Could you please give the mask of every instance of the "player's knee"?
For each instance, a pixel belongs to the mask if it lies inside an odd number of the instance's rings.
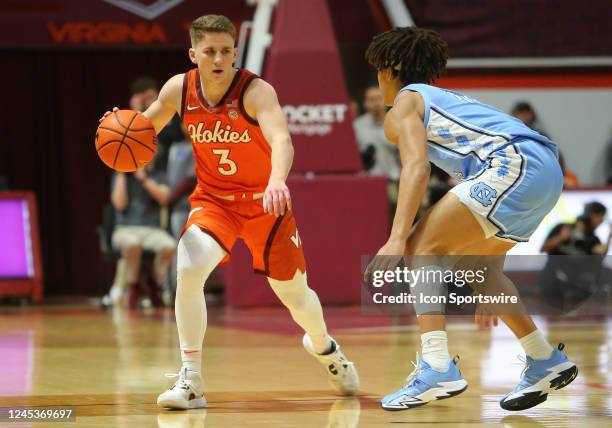
[[[185,285],[190,286],[203,286],[206,279],[212,270],[212,268],[206,263],[204,259],[197,258],[179,257],[177,264],[177,286],[181,286]]]
[[[194,287],[203,287],[205,281],[208,274],[202,266],[184,265],[177,268],[177,288]]]
[[[223,258],[225,253],[216,241],[208,235],[202,232],[199,228],[192,226],[185,233],[181,238],[178,245],[177,272],[177,287],[189,286],[198,287],[203,287],[206,280],[212,271]]]
[[[290,289],[286,288],[276,292],[277,295],[284,305],[292,309],[296,310],[300,310],[305,306],[308,289]]]
[[[179,253],[183,252],[193,256],[208,255],[212,257],[223,257],[224,251],[218,243],[208,234],[204,232],[194,225],[192,225],[185,232],[179,241],[178,248]]]
[[[293,310],[299,310],[304,307],[307,301],[309,293],[313,293],[315,292],[308,287],[305,276],[300,275],[293,279],[286,281],[281,281],[268,278],[270,285],[277,296],[285,306]]]

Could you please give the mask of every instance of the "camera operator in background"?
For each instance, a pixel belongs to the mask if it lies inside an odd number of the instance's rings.
[[[606,208],[603,204],[594,201],[585,205],[583,214],[578,217],[574,223],[561,223],[554,227],[543,244],[541,250],[550,255],[541,277],[541,296],[546,304],[551,307],[557,312],[565,313],[573,309],[590,297],[596,290],[600,282],[603,259],[608,252],[612,236],[612,228],[605,245],[595,234],[595,230],[605,221]]]

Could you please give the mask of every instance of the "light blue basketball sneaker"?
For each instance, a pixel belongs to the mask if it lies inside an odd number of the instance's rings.
[[[398,391],[386,396],[381,400],[382,408],[391,411],[404,410],[423,405],[431,401],[443,399],[452,397],[461,393],[467,389],[468,383],[463,378],[460,371],[457,366],[458,356],[449,361],[449,369],[445,372],[439,372],[431,368],[417,353],[417,364],[413,363],[415,370],[408,376],[406,385]]]
[[[500,406],[506,410],[515,411],[527,409],[535,406],[547,400],[549,391],[561,389],[566,386],[574,380],[578,374],[578,370],[575,364],[569,360],[563,352],[564,344],[560,343],[557,349],[554,350],[550,358],[545,360],[535,360],[527,356],[524,361],[526,365],[521,376],[521,380],[514,390],[504,396],[500,402]]]

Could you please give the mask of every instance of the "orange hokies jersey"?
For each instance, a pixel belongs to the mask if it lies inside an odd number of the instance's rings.
[[[249,84],[258,76],[245,69],[239,69],[227,91],[216,106],[211,107],[204,97],[198,69],[195,68],[184,74],[181,111],[181,116],[192,142],[195,160],[195,168],[197,184],[193,197],[203,192],[221,195],[234,195],[258,193],[264,192],[271,172],[271,147],[265,139],[257,121],[249,116],[244,109],[243,96]]]

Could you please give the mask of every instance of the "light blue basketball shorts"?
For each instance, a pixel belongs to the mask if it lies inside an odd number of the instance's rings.
[[[496,236],[501,239],[522,242],[528,241],[546,215],[555,205],[561,193],[563,185],[563,176],[556,154],[551,148],[531,140],[521,140],[492,153],[486,166],[450,190],[472,211],[481,225],[486,237]]]

